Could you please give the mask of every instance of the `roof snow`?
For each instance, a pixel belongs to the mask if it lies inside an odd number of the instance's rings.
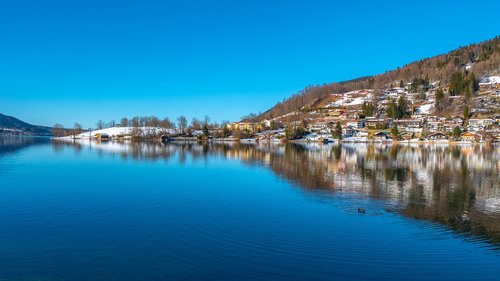
[[[480,83],[483,84],[496,83],[500,83],[500,76],[485,76],[480,79]]]

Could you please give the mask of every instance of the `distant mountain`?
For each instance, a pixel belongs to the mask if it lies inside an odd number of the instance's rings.
[[[477,79],[484,76],[500,75],[500,36],[483,42],[462,47],[447,53],[424,59],[410,63],[396,69],[374,76],[361,77],[347,81],[308,86],[302,90],[277,104],[257,117],[257,120],[271,119],[291,113],[299,111],[310,104],[331,94],[340,94],[353,91],[365,89],[372,89],[376,91],[389,88],[398,87],[400,83],[405,85],[415,81],[438,81],[442,85],[447,85],[451,82],[458,72],[465,72],[474,74]]]
[[[51,136],[51,128],[42,126],[33,125],[20,120],[14,117],[5,115],[0,113],[0,135],[15,135],[38,136]]]

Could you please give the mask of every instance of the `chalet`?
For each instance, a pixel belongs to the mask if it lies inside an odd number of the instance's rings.
[[[357,119],[359,120],[349,120],[346,122],[346,126],[351,126],[352,128],[359,129],[363,128],[365,124],[365,120],[361,119]]]
[[[421,132],[423,127],[423,120],[421,119],[404,119],[402,120],[394,120],[393,123],[399,128],[397,129],[415,132]]]
[[[386,120],[384,119],[370,118],[366,118],[365,121],[365,125],[367,128],[371,128],[373,129],[377,127],[378,124],[379,126],[386,123]]]
[[[385,96],[392,98],[396,98],[401,94],[405,92],[404,88],[391,88],[393,89],[388,89],[384,91]]]
[[[265,120],[264,120],[261,122],[262,126],[266,127],[267,128],[271,128],[272,124],[272,121],[267,119]]]
[[[231,130],[238,130],[243,131],[256,132],[262,130],[263,128],[262,124],[254,122],[231,122],[226,125],[227,128]]]
[[[463,118],[459,116],[455,116],[455,117],[450,118],[452,119],[447,120],[447,122],[450,122],[459,126],[462,126],[464,121],[464,119]]]
[[[473,119],[469,119],[468,122],[467,129],[470,131],[482,131],[486,129],[486,127],[487,127],[494,124],[495,122],[495,120],[494,119],[486,118],[481,119],[477,118],[471,118]]]
[[[379,132],[375,134],[374,135],[374,140],[377,141],[387,141],[392,139],[388,136],[388,134],[384,132],[383,132]]]
[[[478,142],[483,140],[483,136],[477,133],[469,132],[465,132],[461,134],[460,139],[462,141]]]
[[[327,116],[328,116],[336,118],[341,118],[339,117],[343,114],[342,110],[338,109],[333,109],[335,110],[330,110],[327,112]]]
[[[101,134],[96,134],[95,136],[96,140],[101,141],[108,141],[110,140],[110,136],[107,134],[103,133]]]
[[[443,131],[443,122],[439,121],[431,121],[427,123],[427,128],[429,132],[439,132]]]
[[[400,133],[400,135],[401,139],[405,140],[409,140],[414,138],[414,133],[410,132],[404,132]]]
[[[322,131],[328,129],[328,125],[329,123],[322,119],[314,119],[309,122],[307,126],[308,129],[315,132],[320,131]]]
[[[353,136],[358,137],[368,137],[368,135],[369,135],[367,131],[361,130],[355,130],[353,134]]]
[[[447,135],[443,133],[437,132],[439,133],[436,133],[428,135],[427,139],[429,140],[436,141],[448,140],[448,135]]]
[[[487,90],[496,89],[500,89],[500,77],[496,76],[489,76],[491,77],[486,76],[481,78],[479,85],[480,90]]]
[[[457,116],[447,120],[442,123],[442,132],[452,132],[455,127],[463,128],[462,127],[464,123],[464,122],[463,118]]]

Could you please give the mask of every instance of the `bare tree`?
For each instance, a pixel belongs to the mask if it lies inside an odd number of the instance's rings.
[[[103,129],[105,126],[105,124],[103,120],[99,120],[96,124],[96,128],[99,129]]]
[[[184,133],[185,128],[186,130],[187,124],[187,120],[185,116],[182,115],[177,118],[178,127],[181,133]]]
[[[199,130],[201,127],[201,123],[199,119],[195,118],[193,118],[191,122],[191,128],[194,130]]]
[[[83,131],[82,125],[76,122],[75,121],[73,128],[73,135],[77,135],[82,133]]]
[[[62,124],[57,123],[53,125],[52,130],[52,135],[58,137],[64,136],[64,128]]]
[[[167,117],[165,117],[162,121],[161,119],[159,126],[163,128],[168,128],[166,129],[172,128],[172,124],[169,118]]]
[[[124,119],[123,117],[120,121],[120,126],[122,127],[126,127],[130,124],[129,123],[128,119],[124,117]]]

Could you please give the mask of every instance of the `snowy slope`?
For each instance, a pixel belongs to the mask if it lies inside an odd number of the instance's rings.
[[[112,137],[132,135],[134,131],[135,127],[112,127],[98,130],[88,131],[75,136],[75,137],[71,136],[63,137],[64,138],[69,138],[86,139],[95,137],[98,134],[106,134]],[[164,134],[162,133],[174,134],[178,133],[176,129],[170,129],[151,127],[140,127],[141,131],[146,134]]]

